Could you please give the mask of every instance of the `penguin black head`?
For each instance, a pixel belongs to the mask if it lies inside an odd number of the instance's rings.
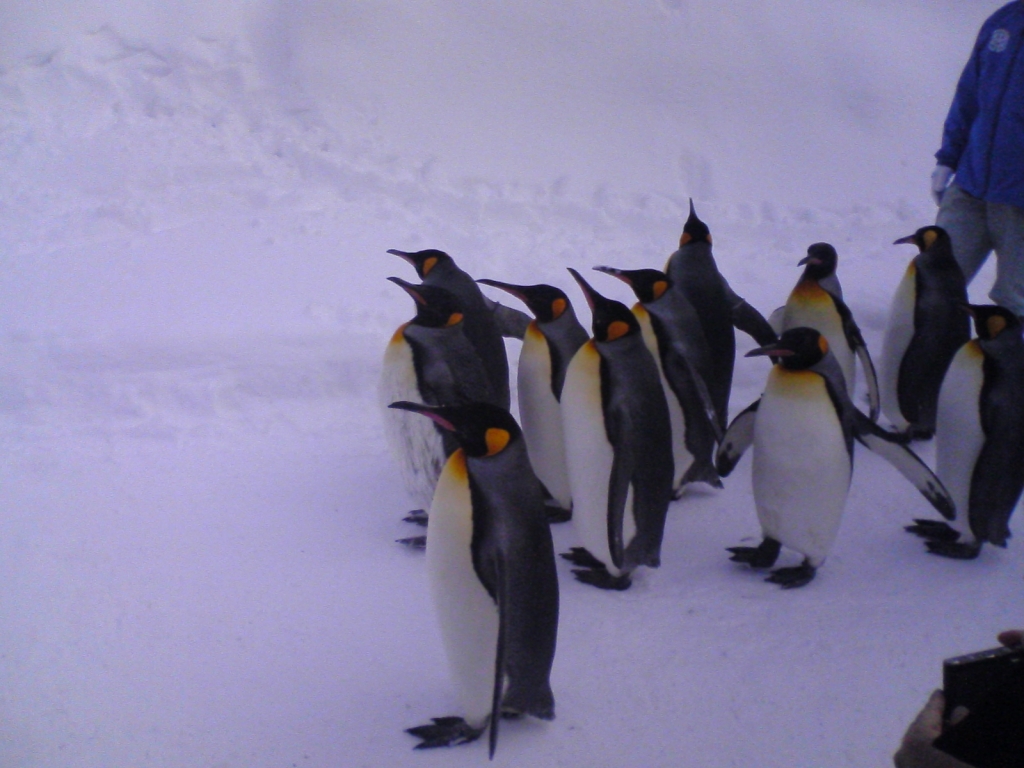
[[[508,411],[492,404],[481,402],[474,402],[456,406],[433,406],[405,401],[392,402],[388,407],[422,414],[452,434],[468,456],[478,458],[498,455],[511,443],[521,437],[521,431],[516,421]]]
[[[659,270],[652,269],[625,270],[604,266],[596,266],[595,270],[614,276],[626,283],[632,288],[638,299],[642,303],[652,302],[660,298],[672,285],[671,281],[665,273]]]
[[[921,253],[932,248],[937,245],[951,248],[950,238],[946,230],[938,226],[930,225],[918,229],[914,234],[896,240],[893,244],[903,244],[912,243],[916,245]]]
[[[413,285],[396,277],[389,277],[388,280],[403,288],[415,302],[417,313],[412,322],[417,325],[432,328],[453,327],[463,320],[463,311],[460,303],[454,294],[443,288],[423,284],[419,285]]]
[[[693,202],[691,197],[689,215],[684,227],[680,240],[680,247],[689,243],[704,242],[711,244],[712,240],[709,228],[696,214]]]
[[[1008,330],[1020,334],[1021,330],[1021,320],[1015,313],[1001,306],[995,305],[976,305],[962,304],[961,306],[973,317],[977,335],[982,341],[989,341],[994,339],[1002,333]]]
[[[818,280],[824,279],[835,273],[839,257],[834,247],[827,242],[815,243],[808,247],[807,254],[798,264],[798,266],[805,266],[803,277]]]
[[[776,363],[789,370],[804,370],[815,365],[823,359],[829,350],[828,341],[817,331],[808,327],[799,327],[786,330],[777,341],[746,353],[746,357],[761,356],[768,356]]]
[[[504,290],[524,302],[539,322],[544,323],[550,322],[561,316],[570,305],[569,299],[565,293],[556,287],[544,284],[525,286],[505,283],[488,279],[478,279],[476,282]]]
[[[435,249],[431,249],[414,252],[406,252],[394,249],[389,249],[388,253],[399,256],[414,266],[421,281],[438,265],[446,263],[454,263],[453,259],[445,252]]]
[[[636,318],[626,305],[614,300],[606,298],[595,291],[573,267],[568,269],[583,291],[592,312],[592,331],[595,340],[599,342],[610,342],[640,332],[640,327]]]

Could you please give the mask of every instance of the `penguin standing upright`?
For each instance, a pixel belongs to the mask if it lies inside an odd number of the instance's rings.
[[[948,368],[939,396],[936,432],[937,473],[952,493],[958,514],[952,527],[941,521],[918,520],[906,529],[925,538],[931,553],[959,559],[977,558],[984,541],[1004,548],[1010,532],[1007,524],[1024,488],[1024,345],[1019,317],[1003,307],[988,305],[970,305],[978,337],[961,347]]]
[[[644,342],[638,320],[625,305],[599,295],[574,269],[569,270],[585,294],[592,312],[593,337],[579,349],[568,367],[561,403],[567,463],[574,507],[572,521],[584,545],[561,555],[582,568],[573,571],[579,581],[607,589],[628,589],[632,571],[639,566],[658,567],[667,509],[672,497],[673,463],[668,407],[656,361]]]
[[[617,277],[632,288],[639,302],[632,309],[640,324],[645,342],[659,364],[670,413],[675,471],[674,482],[675,498],[679,497],[685,485],[692,482],[704,482],[719,489],[722,485],[714,465],[714,447],[722,437],[713,402],[704,379],[711,369],[711,356],[696,311],[682,293],[671,290],[671,281],[665,273],[654,269],[624,270],[600,265],[594,269]]]
[[[401,287],[416,303],[416,316],[395,331],[386,349],[378,387],[378,399],[384,409],[383,416],[386,437],[393,456],[398,461],[407,490],[420,505],[427,506],[432,498],[437,479],[447,458],[458,447],[455,439],[447,432],[436,427],[428,420],[385,407],[395,400],[410,400],[435,405],[456,405],[468,402],[483,401],[500,405],[501,399],[494,390],[479,355],[464,333],[465,323],[460,302],[451,292],[435,286],[411,284],[392,276],[389,280]]]
[[[398,401],[391,407],[423,414],[454,436],[460,446],[448,459],[438,483],[430,511],[430,528],[426,556],[430,587],[452,676],[466,716],[435,718],[432,724],[407,729],[422,740],[417,748],[448,746],[476,740],[490,723],[490,753],[493,758],[501,715],[529,715],[548,720],[554,718],[554,699],[549,680],[556,646],[559,597],[553,545],[547,521],[541,484],[533,473],[519,427],[508,411],[483,402],[447,408]]]
[[[720,429],[724,431],[728,420],[728,406],[735,360],[735,341],[734,326],[750,335],[761,344],[769,343],[778,337],[762,315],[734,292],[719,271],[712,252],[712,238],[708,226],[698,218],[691,199],[689,217],[685,223],[678,250],[670,256],[665,270],[671,281],[674,290],[681,292],[697,312],[712,358],[711,375],[705,376],[705,382],[714,403]]]
[[[897,429],[910,439],[930,439],[934,431],[938,396],[943,378],[953,356],[970,338],[969,318],[958,306],[967,303],[966,284],[962,270],[954,258],[948,233],[939,226],[919,228],[913,235],[898,240],[893,244],[914,243],[920,252],[910,263],[892,301],[882,347],[880,387],[882,411]]]
[[[449,254],[436,249],[408,252],[392,249],[387,252],[401,257],[413,266],[424,284],[444,288],[454,294],[460,302],[465,318],[465,333],[480,355],[493,387],[499,398],[499,405],[507,409],[510,404],[509,375],[508,363],[503,336],[522,338],[530,319],[526,314],[487,299],[471,276],[459,268]]]
[[[559,403],[569,362],[590,336],[578,321],[571,303],[565,293],[556,287],[542,284],[526,286],[510,284],[488,279],[478,279],[479,283],[502,289],[523,301],[535,316],[525,332],[517,370],[517,389],[520,419],[532,467],[554,502],[549,505],[549,520],[560,523],[571,518],[572,501],[565,455],[564,440]]]
[[[842,296],[842,291],[836,272],[838,256],[834,247],[827,243],[815,243],[808,247],[807,254],[797,265],[805,267],[803,274],[791,293],[783,310],[777,331],[781,333],[788,329],[802,326],[814,328],[824,335],[844,374],[848,393],[853,394],[855,382],[855,357],[859,358],[868,389],[871,420],[877,420],[880,408],[878,382],[873,364],[860,330]]]
[[[777,342],[752,351],[747,356],[769,355],[774,363],[761,399],[738,415],[729,428],[719,450],[718,468],[723,477],[730,473],[745,449],[753,443],[753,492],[764,541],[757,547],[731,547],[732,560],[758,568],[772,567],[783,544],[805,556],[800,566],[775,569],[766,580],[790,589],[810,583],[829,552],[837,534],[852,475],[854,437],[889,461],[923,493],[946,517],[952,514],[952,502],[941,483],[913,453],[855,408],[847,393],[843,374],[825,338],[815,329],[800,327],[785,331]]]

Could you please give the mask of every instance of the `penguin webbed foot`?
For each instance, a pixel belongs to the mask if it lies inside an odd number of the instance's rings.
[[[960,538],[960,533],[943,521],[939,521],[927,519],[915,519],[913,525],[904,526],[904,530],[915,535],[930,541],[955,542]]]
[[[433,723],[406,729],[406,732],[422,740],[413,748],[418,749],[424,749],[453,746],[469,743],[474,741],[480,737],[486,729],[486,725],[480,728],[471,727],[462,717],[450,716],[446,717],[432,718]]]
[[[560,557],[575,565],[585,568],[598,569],[606,569],[605,564],[594,556],[585,547],[572,547],[569,552],[560,553]]]
[[[407,538],[396,539],[396,542],[415,550],[424,550],[426,547],[426,535],[419,535],[421,536],[405,537]]]
[[[630,573],[624,573],[618,576],[614,576],[602,565],[598,568],[589,568],[573,569],[573,574],[578,581],[604,590],[617,591],[624,591],[631,586],[632,581]]]
[[[428,514],[426,510],[422,509],[414,509],[409,512],[407,516],[403,518],[403,521],[425,527],[428,525]]]
[[[814,579],[816,572],[816,568],[812,566],[805,560],[800,566],[781,568],[774,570],[765,580],[766,582],[778,584],[784,589],[789,589],[798,588],[804,586]]]
[[[726,549],[731,553],[730,561],[744,563],[755,569],[763,569],[773,567],[781,551],[781,544],[777,541],[766,536],[758,547],[731,547]]]
[[[929,540],[925,542],[929,553],[951,559],[966,560],[976,559],[979,555],[981,550],[981,544],[978,542],[969,543],[957,541],[933,540]]]

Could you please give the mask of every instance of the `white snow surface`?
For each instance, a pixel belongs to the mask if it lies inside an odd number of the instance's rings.
[[[890,298],[912,253],[890,243],[934,219],[926,182],[948,102],[981,20],[1002,3],[910,0],[712,4],[673,0],[603,4],[389,2],[119,3],[10,0],[0,11],[0,645],[0,763],[4,768],[454,766],[486,764],[486,744],[419,753],[401,729],[459,711],[426,588],[423,557],[392,542],[416,531],[400,520],[410,505],[384,443],[374,390],[385,343],[414,309],[386,275],[415,276],[386,249],[443,248],[476,277],[560,284],[587,314],[565,268],[662,266],[677,241],[690,195],[714,234],[717,261],[735,289],[765,314],[784,302],[808,243],[826,239],[838,247],[844,294],[877,356]],[[641,572],[629,592],[608,594],[577,583],[560,560],[561,618],[553,677],[558,719],[504,723],[494,766],[885,766],[905,727],[940,680],[942,658],[991,646],[997,631],[1024,624],[1021,542],[964,563],[932,557],[901,526],[933,510],[889,465],[860,448],[839,540],[814,583],[784,592],[728,561],[724,547],[759,540],[746,457],[721,491],[693,490],[670,508],[661,569]],[[760,394],[767,362],[738,357],[733,413]],[[559,552],[578,543],[570,523],[552,529]],[[627,302],[626,286],[594,276],[598,289]],[[984,299],[991,267],[972,285],[972,298]]]

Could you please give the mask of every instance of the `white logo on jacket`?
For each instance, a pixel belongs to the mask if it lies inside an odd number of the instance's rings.
[[[1008,45],[1010,37],[1010,33],[1005,29],[998,29],[993,32],[988,46],[988,50],[998,53],[1005,51]]]

